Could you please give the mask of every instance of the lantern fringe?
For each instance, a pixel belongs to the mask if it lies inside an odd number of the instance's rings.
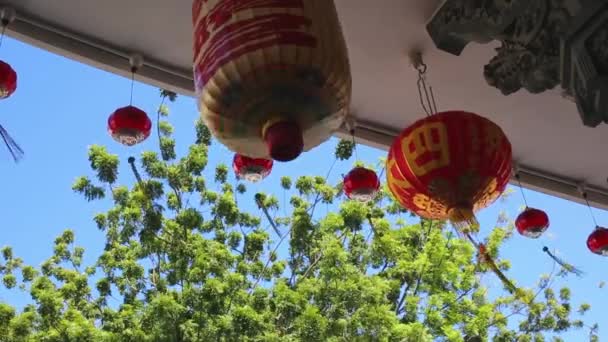
[[[452,224],[457,230],[466,234],[470,232],[477,233],[479,230],[480,225],[474,214],[473,209],[463,208],[454,208],[449,211],[449,219]]]
[[[565,270],[570,273],[572,273],[580,277],[584,276],[584,272],[571,264],[570,264],[564,260],[556,256],[550,251],[548,247],[544,246],[546,247],[543,247],[543,252],[544,252],[552,259],[561,266]]]
[[[492,258],[488,254],[484,244],[480,244],[478,249],[481,258],[490,268],[497,276],[508,290],[513,294],[519,293],[519,289],[512,283],[498,267]]]
[[[23,157],[24,153],[24,152],[21,148],[17,143],[10,135],[2,125],[0,125],[0,135],[4,141],[5,144],[7,148],[11,154],[15,162],[18,162]]]
[[[510,293],[517,296],[521,295],[522,291],[514,285],[512,281],[508,279],[502,271],[498,267],[495,262],[492,258],[487,252],[485,244],[481,243],[477,243],[469,233],[465,233],[465,235],[478,251],[478,257],[480,262],[486,263],[493,272],[501,281]]]

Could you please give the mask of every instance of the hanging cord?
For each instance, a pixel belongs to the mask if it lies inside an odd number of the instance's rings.
[[[547,246],[543,246],[543,252],[544,252],[565,270],[578,276],[581,277],[584,275],[584,272],[576,267],[568,263],[564,260],[556,256],[551,252]]]
[[[5,32],[7,27],[9,23],[10,22],[6,19],[2,19],[1,23],[2,27],[2,29],[0,35],[0,47],[2,46],[4,35],[5,37]]]
[[[524,190],[521,183],[520,178],[519,172],[516,172],[515,175],[516,180],[518,184],[521,194],[525,205],[527,209],[528,207],[528,203],[525,194]]]
[[[142,186],[142,190],[143,188],[143,181],[136,167],[135,162],[135,158],[131,156],[131,157],[128,158],[128,163],[129,163],[133,173],[139,185]]]
[[[137,53],[132,53],[129,58],[129,62],[131,74],[131,78],[130,97],[129,105],[132,105],[133,101],[134,85],[135,79],[135,75],[138,71],[144,64],[144,60],[143,56]]]
[[[137,68],[136,66],[132,66],[131,69],[131,81],[130,94],[130,98],[129,105],[131,106],[133,102],[134,85],[135,75],[136,71],[137,73]]]
[[[15,10],[11,7],[4,7],[0,8],[0,23],[2,27],[2,29],[0,35],[0,47],[2,46],[4,35],[5,37],[6,30],[9,24],[11,24],[14,20],[16,16],[16,14]]]
[[[161,113],[163,109],[163,107],[167,98],[167,94],[163,93],[162,92],[161,99],[161,103],[157,111],[157,133],[159,145],[159,149],[162,153],[161,131],[160,127]],[[131,89],[131,98],[132,100],[133,87]],[[238,174],[237,176],[237,181],[238,179]]]
[[[587,194],[586,191],[583,191],[582,194],[583,199],[584,199],[590,214],[594,223],[595,227],[596,227],[600,226],[598,224],[595,216],[588,200]]]
[[[353,149],[355,156],[355,162],[356,164],[359,160],[357,149],[357,145],[355,137],[355,130],[353,127],[350,131],[351,139],[352,139]]]
[[[420,103],[422,108],[428,117],[438,112],[436,102],[434,95],[433,89],[427,81],[427,75],[428,66],[422,61],[422,57],[420,54],[416,54],[413,58],[413,62],[414,66],[418,72],[417,86],[419,97]]]

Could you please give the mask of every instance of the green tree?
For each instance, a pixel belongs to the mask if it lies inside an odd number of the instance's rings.
[[[178,160],[165,100],[174,100],[176,95],[162,91],[163,104],[159,110],[159,152],[147,151],[121,168],[119,159],[100,146],[91,146],[88,156],[94,177],[79,177],[72,188],[88,201],[106,200],[112,208],[93,217],[98,228],[105,233],[105,248],[94,265],[82,265],[84,249],[76,245],[74,233],[68,229],[54,241],[53,255],[39,267],[28,266],[7,247],[1,250],[0,274],[4,288],[28,292],[33,302],[19,312],[8,303],[0,304],[0,341],[309,341],[543,341],[571,329],[581,329],[595,341],[597,326],[588,327],[579,317],[589,310],[587,303],[574,310],[567,287],[556,291],[550,287],[554,275],[542,276],[536,289],[522,289],[514,295],[507,290],[490,297],[481,276],[494,276],[486,265],[478,262],[475,249],[467,241],[454,236],[443,222],[424,221],[412,225],[403,218],[408,213],[397,205],[385,188],[373,203],[364,204],[345,200],[340,185],[329,184],[323,176],[304,176],[293,180],[285,175],[281,180],[283,204],[272,194],[247,192],[246,184],[231,182],[227,165],[206,166],[212,137],[201,121],[196,124],[196,140],[184,156]],[[485,242],[490,256],[499,260],[501,244],[512,235],[512,227],[503,216]],[[348,159],[353,151],[350,141],[338,143],[336,159]],[[133,172],[138,182],[130,186],[120,185],[119,170]],[[256,200],[258,211],[246,212],[237,203]],[[333,209],[325,215],[315,210],[320,204]],[[504,259],[496,262],[503,271],[509,270],[509,263]]]

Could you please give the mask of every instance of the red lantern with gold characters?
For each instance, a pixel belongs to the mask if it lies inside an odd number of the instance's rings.
[[[375,198],[380,188],[380,182],[376,173],[372,170],[362,167],[356,167],[349,172],[345,177],[343,181],[343,186],[344,192],[348,198],[354,200],[362,202],[367,202]]]
[[[9,97],[14,93],[17,87],[17,74],[9,64],[2,61],[0,61],[0,99],[4,99]]]
[[[254,183],[260,181],[268,176],[271,172],[273,165],[273,161],[268,159],[252,158],[247,157],[239,154],[235,154],[233,160],[233,167],[234,171],[238,178],[243,179]]]
[[[199,106],[203,120],[216,138],[234,152],[251,157],[287,161],[297,158],[300,153],[316,146],[329,138],[342,124],[347,113],[351,95],[351,77],[345,43],[333,0],[194,0],[193,5],[194,45],[194,77]]]
[[[587,240],[587,246],[589,250],[593,253],[604,256],[608,256],[608,229],[603,227],[597,226],[594,232],[590,234]]]
[[[387,161],[387,179],[390,190],[402,206],[424,218],[443,220],[448,219],[459,229],[477,231],[479,226],[474,214],[478,210],[487,206],[497,199],[505,189],[510,178],[512,157],[511,145],[501,128],[489,120],[476,114],[462,111],[448,111],[432,115],[418,121],[404,130],[394,142],[390,149]]]
[[[549,225],[549,217],[544,211],[534,208],[527,207],[523,212],[519,214],[515,222],[516,227],[518,232],[522,235],[529,238],[538,238],[548,229]]]
[[[128,146],[132,146],[141,142],[148,138],[151,132],[152,122],[144,111],[131,105],[117,109],[108,119],[108,131],[115,141]]]

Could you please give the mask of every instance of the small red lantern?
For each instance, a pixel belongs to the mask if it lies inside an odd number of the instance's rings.
[[[266,177],[270,174],[273,166],[273,161],[268,159],[260,159],[250,158],[239,154],[235,154],[233,161],[233,168],[237,176],[251,182],[255,183],[260,181]]]
[[[343,188],[346,195],[349,199],[355,200],[361,202],[367,202],[373,200],[379,191],[380,186],[380,182],[375,172],[372,170],[362,167],[356,167],[349,172],[344,179],[343,184]]]
[[[108,119],[108,131],[115,140],[124,145],[131,146],[142,142],[151,134],[152,122],[144,111],[136,107],[129,105],[129,106],[117,109]]]
[[[587,240],[587,246],[590,251],[596,254],[604,256],[608,256],[608,229],[603,227],[597,226],[594,232],[590,234]]]
[[[522,213],[520,213],[515,222],[518,232],[522,235],[526,237],[535,239],[541,236],[543,232],[547,230],[549,226],[549,219],[547,214],[543,211],[535,208],[531,208],[527,207]]]
[[[0,61],[0,99],[4,99],[9,97],[14,93],[17,87],[17,74],[9,64],[2,61]]]

